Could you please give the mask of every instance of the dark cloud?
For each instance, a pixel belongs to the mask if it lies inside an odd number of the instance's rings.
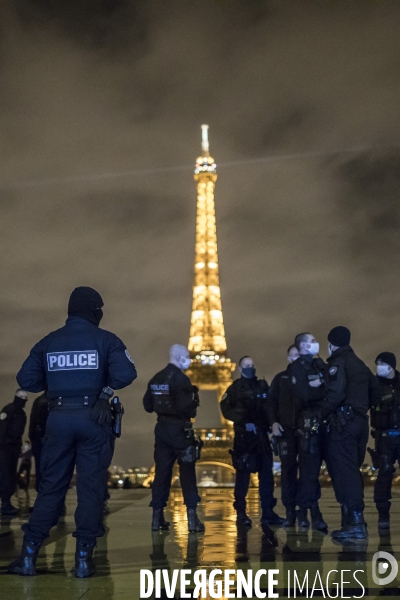
[[[227,166],[218,170],[216,201],[223,307],[229,351],[234,360],[245,353],[253,354],[261,373],[270,379],[285,363],[285,349],[299,330],[313,330],[324,346],[327,330],[339,323],[352,327],[355,348],[370,362],[381,349],[397,351],[399,285],[395,271],[399,258],[399,108],[400,5],[396,2],[265,2],[261,0],[185,2],[181,0],[93,1],[7,0],[0,6],[0,247],[2,259],[0,265],[0,367],[6,396],[13,394],[13,376],[33,344],[50,330],[63,324],[69,292],[78,284],[99,288],[105,300],[104,327],[117,332],[127,344],[139,369],[139,380],[121,395],[126,405],[125,434],[118,446],[117,461],[150,464],[152,451],[149,441],[154,419],[143,412],[140,401],[149,377],[166,363],[169,344],[187,341],[191,303],[196,197],[191,167],[200,151],[200,123],[209,122],[212,155]]]

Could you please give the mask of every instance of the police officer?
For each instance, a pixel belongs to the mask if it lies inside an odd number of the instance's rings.
[[[376,368],[381,393],[379,402],[376,406],[371,408],[371,425],[373,429],[372,435],[375,439],[375,447],[379,469],[374,490],[374,500],[379,514],[378,525],[379,529],[390,529],[391,490],[396,460],[400,465],[400,375],[396,368],[396,356],[390,352],[382,352],[375,358]]]
[[[11,497],[15,493],[17,484],[17,467],[22,445],[22,437],[25,429],[27,418],[24,409],[26,403],[28,399],[27,392],[22,389],[18,389],[15,393],[14,399],[12,403],[6,405],[0,412],[0,497],[2,502],[1,509],[1,515],[8,516],[15,516],[20,511],[11,504]]]
[[[46,393],[43,393],[34,400],[31,411],[29,425],[29,436],[32,446],[32,452],[35,462],[35,488],[38,492],[41,479],[41,456],[43,444],[43,439],[45,434],[47,421],[49,413]]]
[[[41,462],[42,472],[42,481],[29,523],[23,525],[24,537],[21,555],[9,567],[9,572],[22,575],[34,575],[36,559],[41,545],[48,536],[51,528],[57,523],[73,473],[76,466],[78,504],[75,514],[76,530],[73,534],[77,541],[75,560],[75,576],[88,578],[95,570],[92,557],[97,537],[104,535],[103,516],[103,498],[108,469],[113,451],[112,414],[108,398],[110,394],[102,392],[102,388],[120,389],[130,384],[137,376],[134,364],[123,342],[112,333],[99,328],[102,312],[103,301],[99,293],[90,287],[78,287],[71,294],[68,306],[68,318],[64,327],[51,333],[35,345],[17,376],[18,383],[29,391],[36,393],[46,389],[50,412],[47,422]]]
[[[296,503],[298,476],[298,437],[296,433],[297,427],[293,420],[289,420],[294,411],[287,412],[279,403],[279,399],[286,397],[283,391],[285,386],[289,387],[290,381],[289,368],[279,373],[275,376],[271,383],[268,396],[267,410],[270,424],[272,422],[272,431],[273,435],[277,441],[277,446],[281,462],[281,499],[286,511],[286,518],[282,525],[286,527],[294,526],[296,521]],[[298,359],[300,355],[298,350],[294,344],[287,349],[287,358],[288,366]]]
[[[152,488],[152,500],[150,505],[153,509],[152,531],[169,529],[169,524],[164,517],[164,508],[167,504],[170,491],[173,467],[177,460],[179,465],[181,487],[187,511],[189,532],[203,532],[205,528],[198,518],[196,510],[200,498],[197,488],[195,468],[197,440],[193,431],[191,419],[195,417],[199,402],[197,390],[191,383],[189,378],[182,372],[190,367],[191,361],[188,349],[184,346],[176,344],[171,347],[169,364],[152,378],[149,383],[143,401],[144,409],[150,413],[155,412],[157,416],[157,423],[155,427],[155,447],[154,451],[155,467],[155,476]]]
[[[342,508],[342,528],[331,533],[332,537],[338,540],[363,539],[368,537],[364,516],[364,489],[362,476],[360,469],[364,460],[369,433],[368,418],[367,413],[371,405],[375,405],[379,396],[379,386],[376,378],[362,360],[358,358],[350,346],[351,332],[347,327],[339,326],[332,329],[328,336],[328,358],[326,372],[326,390],[321,415],[329,424],[328,445],[329,469],[336,498]]]
[[[273,462],[271,446],[268,437],[269,424],[267,410],[268,385],[266,380],[256,378],[256,371],[253,360],[250,356],[243,356],[238,364],[241,377],[235,380],[223,396],[220,406],[223,416],[234,423],[235,436],[232,454],[233,465],[236,470],[235,488],[234,493],[235,498],[234,507],[237,512],[237,525],[251,526],[252,522],[246,512],[246,498],[250,481],[250,474],[257,472],[259,481],[259,490],[262,512],[261,522],[262,526],[275,525],[282,525],[283,521],[273,510],[276,503],[274,496]]]
[[[299,507],[297,518],[300,527],[310,527],[307,513],[310,509],[312,528],[326,532],[327,525],[322,516],[318,503],[321,493],[319,478],[322,463],[326,458],[326,432],[324,426],[318,422],[319,412],[324,396],[324,375],[325,363],[319,358],[314,358],[319,352],[319,344],[311,333],[305,332],[297,335],[295,339],[295,345],[299,352],[299,358],[290,364],[287,370],[288,378],[281,387],[279,399],[279,409],[283,423],[279,423],[289,434],[295,447],[294,435],[298,435],[298,459],[299,475],[296,499],[296,503]],[[293,504],[292,498],[287,521],[289,525],[294,525]],[[277,433],[277,425],[273,429]],[[293,454],[297,451],[294,446]],[[293,459],[291,463],[293,468]]]

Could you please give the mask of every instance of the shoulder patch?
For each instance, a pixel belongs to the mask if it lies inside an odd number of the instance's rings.
[[[3,412],[1,413],[0,414],[0,420],[5,420],[7,417],[7,413]]]
[[[125,351],[126,356],[131,363],[134,364],[134,362],[130,354],[126,348]]]
[[[329,369],[329,374],[331,375],[335,375],[337,373],[338,369],[338,367],[334,366]]]
[[[295,385],[296,385],[297,381],[295,376],[292,376],[292,384]]]

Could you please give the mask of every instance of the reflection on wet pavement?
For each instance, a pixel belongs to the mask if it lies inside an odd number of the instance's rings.
[[[400,523],[400,497],[394,498],[392,512],[392,534],[379,535],[377,528],[377,515],[372,500],[371,489],[366,489],[367,499],[366,519],[368,523],[370,537],[367,543],[343,546],[332,541],[329,535],[307,530],[273,528],[273,535],[264,535],[259,522],[260,514],[256,490],[250,490],[248,511],[253,520],[253,528],[237,528],[234,512],[232,508],[233,490],[212,488],[202,491],[201,515],[206,525],[206,534],[188,534],[185,508],[179,489],[172,492],[166,516],[172,525],[170,532],[156,533],[150,531],[151,510],[148,506],[150,498],[148,490],[114,490],[110,502],[111,513],[106,517],[107,533],[98,543],[96,553],[97,575],[89,580],[77,580],[73,573],[74,540],[70,535],[73,530],[74,492],[68,493],[67,516],[55,529],[41,552],[38,564],[38,576],[34,578],[22,578],[6,574],[6,565],[18,553],[22,538],[20,524],[29,518],[28,510],[21,499],[21,518],[1,521],[0,536],[0,583],[1,597],[10,600],[48,600],[139,599],[139,569],[154,571],[164,569],[171,575],[174,569],[206,569],[207,573],[214,569],[229,569],[255,572],[261,569],[279,569],[277,590],[281,598],[288,598],[288,583],[290,581],[292,598],[294,582],[306,582],[310,591],[314,586],[314,597],[328,597],[326,590],[327,575],[331,596],[335,594],[335,582],[339,582],[338,597],[341,597],[340,580],[341,571],[345,571],[343,596],[373,598],[385,595],[400,597],[398,578],[387,587],[380,588],[371,578],[372,555],[379,550],[399,554],[400,540],[397,534]],[[340,512],[330,489],[324,488],[321,508],[331,530],[339,526]],[[261,576],[261,590],[266,591],[267,577]],[[285,514],[278,502],[278,513]],[[178,590],[174,598],[181,598]],[[366,589],[363,597],[361,585]],[[187,589],[195,588],[192,582]],[[161,597],[168,597],[162,590]],[[297,585],[297,597],[301,596]]]

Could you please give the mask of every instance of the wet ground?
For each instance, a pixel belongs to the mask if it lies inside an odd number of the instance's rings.
[[[335,544],[328,535],[310,531],[275,529],[276,547],[260,528],[257,490],[250,490],[249,512],[254,522],[251,530],[237,530],[232,503],[232,490],[214,489],[203,490],[200,514],[206,525],[206,535],[188,534],[185,512],[180,491],[173,492],[167,514],[173,526],[168,534],[150,532],[151,510],[148,506],[150,497],[148,490],[114,490],[110,502],[111,513],[106,517],[107,535],[99,540],[96,552],[97,574],[89,580],[77,580],[73,573],[74,540],[70,535],[74,528],[73,519],[75,492],[70,490],[67,500],[67,517],[53,531],[42,550],[38,562],[38,575],[33,578],[23,578],[6,574],[6,565],[18,554],[22,537],[20,526],[28,517],[25,501],[20,497],[21,517],[10,521],[2,519],[0,541],[0,600],[70,600],[139,599],[139,569],[153,570],[195,569],[227,569],[251,571],[278,569],[278,583],[275,590],[281,598],[301,597],[299,590],[308,572],[308,597],[336,597],[355,597],[374,598],[384,596],[400,597],[400,585],[397,579],[384,588],[373,582],[371,566],[373,554],[379,550],[400,555],[400,493],[396,490],[393,502],[391,534],[379,535],[377,527],[377,515],[372,500],[372,488],[366,488],[367,503],[366,516],[370,536],[367,544],[344,546]],[[331,490],[324,488],[321,508],[331,530],[339,526],[340,514]],[[260,579],[261,593],[267,593],[267,574]],[[277,511],[283,514],[282,506],[278,502]],[[389,566],[380,577],[387,575],[391,570]],[[187,591],[194,588],[194,583],[187,585]],[[346,582],[341,591],[341,578]],[[162,588],[161,597],[168,597]],[[179,591],[172,597],[181,598]],[[223,598],[228,597],[221,594],[213,597]]]

